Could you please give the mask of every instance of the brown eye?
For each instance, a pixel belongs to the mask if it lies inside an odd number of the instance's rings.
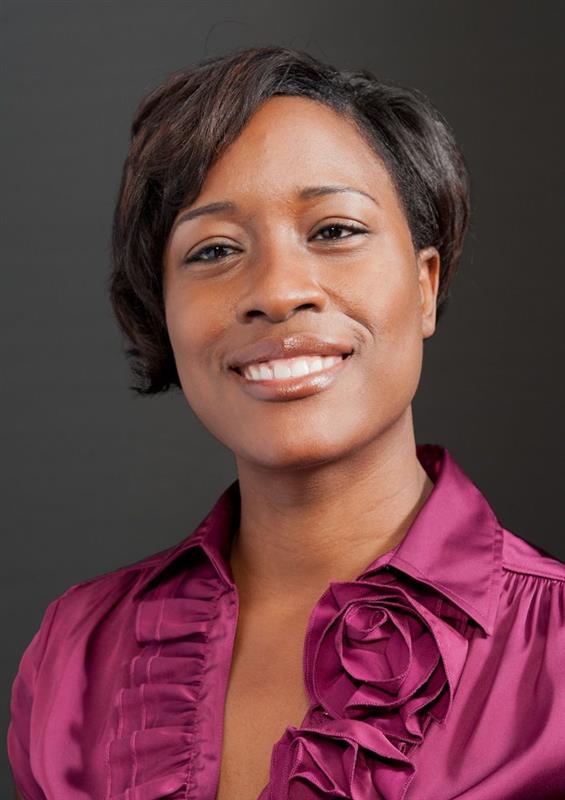
[[[322,238],[326,240],[337,240],[351,237],[356,234],[366,234],[365,230],[356,226],[338,223],[332,223],[332,224],[325,226],[319,230],[316,236],[324,232],[329,232],[330,236],[323,236]],[[340,235],[342,231],[349,231],[349,235],[345,236]]]
[[[235,250],[229,246],[224,244],[216,243],[202,248],[192,255],[186,257],[183,261],[183,263],[188,263],[202,261],[214,262],[221,260],[226,257],[226,251]]]
[[[196,251],[193,255],[185,257],[182,263],[208,262],[212,263],[222,261],[233,252],[237,252],[237,249],[222,243],[214,243]],[[319,229],[315,238],[326,233],[330,235],[322,235],[322,239],[328,241],[346,239],[358,234],[367,234],[366,230],[350,224],[333,223]],[[340,235],[345,231],[349,233],[346,235]]]

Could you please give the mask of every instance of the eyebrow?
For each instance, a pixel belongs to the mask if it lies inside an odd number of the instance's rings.
[[[352,192],[368,198],[379,207],[378,201],[370,194],[360,189],[353,187],[341,185],[322,185],[305,187],[297,193],[298,199],[303,200],[339,193]],[[173,233],[178,226],[185,222],[205,215],[209,215],[226,211],[235,212],[239,207],[232,201],[220,201],[201,206],[184,212],[178,217],[173,226],[171,233]]]

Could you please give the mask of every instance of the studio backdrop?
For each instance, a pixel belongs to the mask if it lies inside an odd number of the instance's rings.
[[[36,631],[46,605],[69,586],[172,545],[190,533],[235,474],[232,456],[199,424],[180,391],[142,399],[130,390],[131,377],[108,297],[111,220],[133,112],[143,96],[169,74],[205,58],[245,47],[278,44],[306,51],[341,69],[370,68],[381,78],[422,90],[446,117],[464,152],[472,180],[472,218],[448,307],[434,335],[425,342],[423,374],[414,403],[416,440],[445,445],[486,495],[506,528],[563,560],[564,397],[563,148],[563,4],[556,2],[349,1],[251,2],[14,2],[2,4],[3,157],[2,316],[3,481],[2,516],[2,730],[6,730],[10,686],[23,649]],[[1,765],[1,796],[11,797],[11,782],[4,747]]]

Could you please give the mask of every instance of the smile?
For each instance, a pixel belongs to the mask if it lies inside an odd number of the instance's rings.
[[[246,392],[259,399],[270,400],[281,400],[299,399],[319,392],[329,386],[346,365],[351,353],[335,356],[303,355],[295,357],[260,362],[231,370]]]
[[[333,366],[343,360],[344,356],[321,356],[315,355],[309,356],[305,355],[291,358],[273,360],[249,365],[241,370],[241,374],[249,380],[270,380],[291,378],[298,378],[305,375],[317,373]]]

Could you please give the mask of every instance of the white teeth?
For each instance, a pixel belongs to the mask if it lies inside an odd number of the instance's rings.
[[[342,356],[301,356],[287,359],[278,359],[267,362],[262,362],[258,364],[248,365],[242,370],[242,374],[249,380],[263,380],[284,379],[292,377],[301,377],[305,375],[325,370],[342,361]]]
[[[292,376],[292,372],[289,364],[284,361],[280,360],[277,360],[273,362],[274,377],[277,379],[282,379],[287,378]]]
[[[317,356],[310,359],[310,367],[311,371],[320,371],[325,368],[324,359],[323,357]]]
[[[255,365],[253,365],[249,367],[249,371],[252,378],[252,379],[256,380],[260,380],[261,378],[261,374],[259,366]]]
[[[293,377],[300,377],[304,375],[309,374],[310,368],[305,358],[296,358],[290,363],[290,367]],[[313,364],[314,360],[312,358],[311,363]]]

